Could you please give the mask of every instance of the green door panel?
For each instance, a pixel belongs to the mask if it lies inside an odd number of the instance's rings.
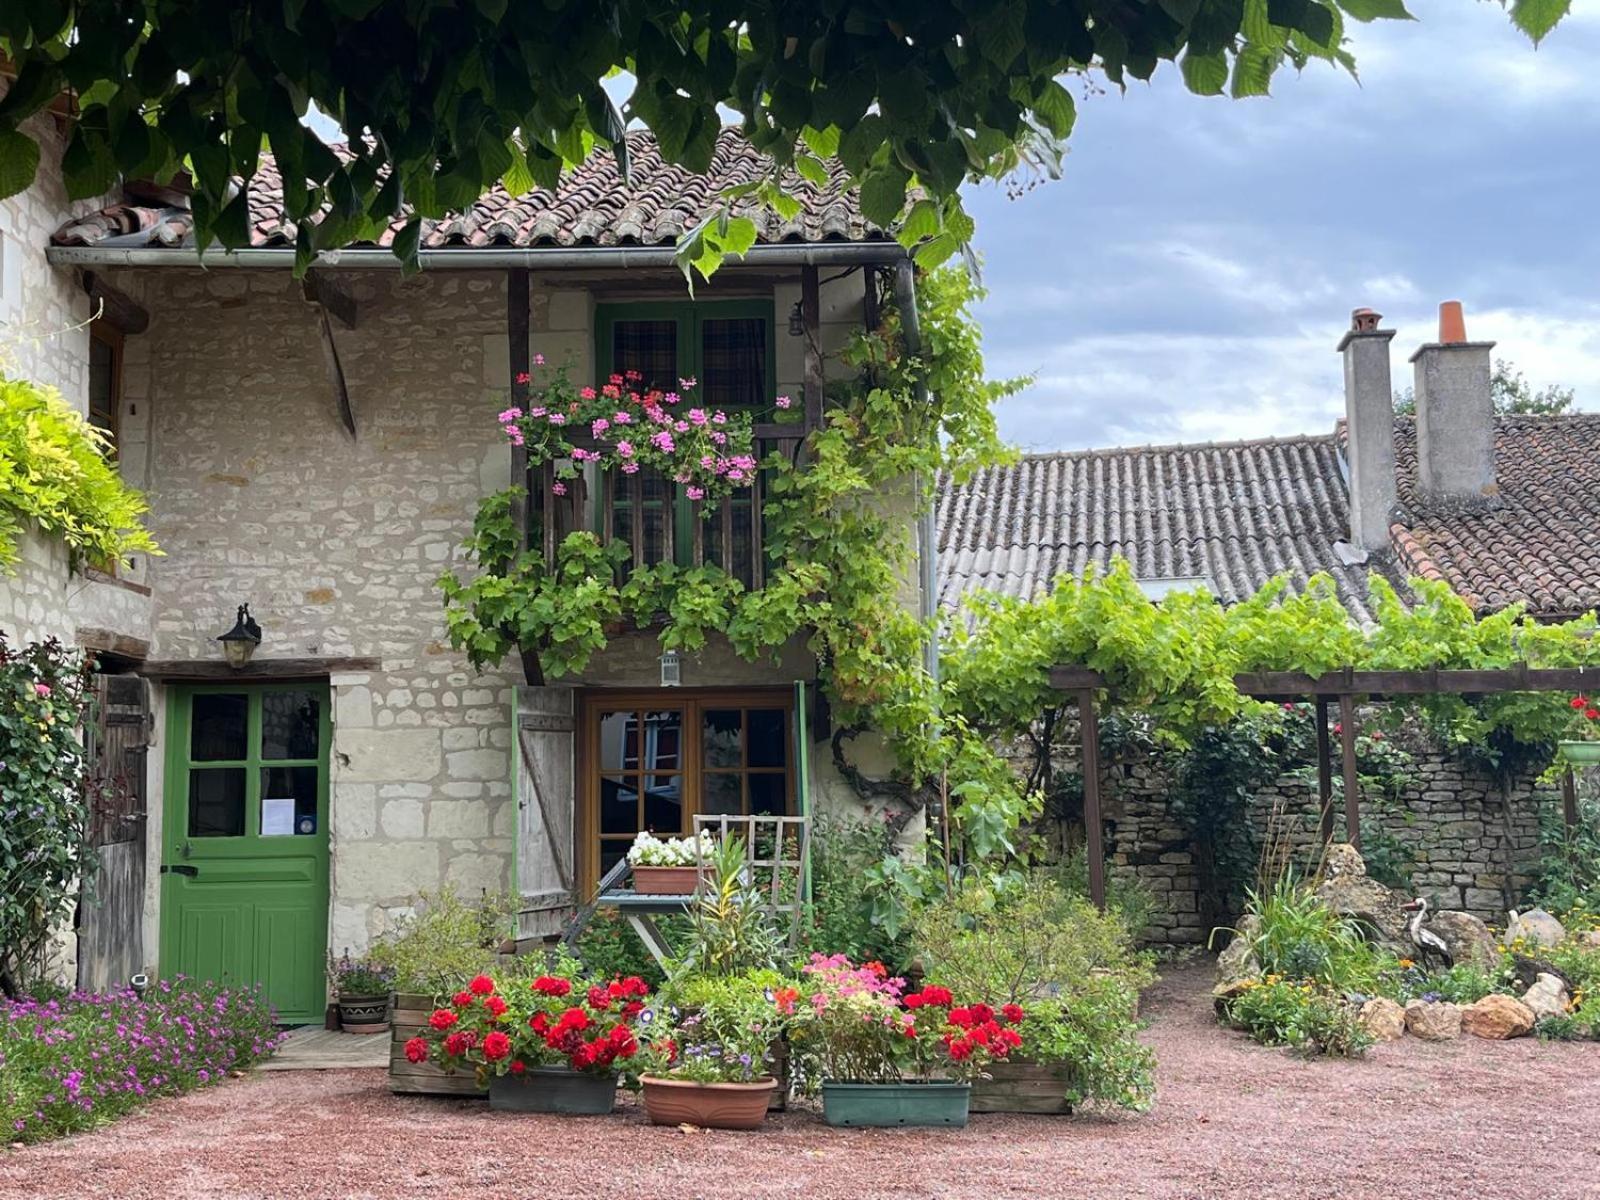
[[[174,688],[169,713],[161,894],[161,972],[262,987],[285,1023],[320,1020],[324,1009],[328,882],[328,753],[331,728],[327,687],[320,684],[214,685]]]

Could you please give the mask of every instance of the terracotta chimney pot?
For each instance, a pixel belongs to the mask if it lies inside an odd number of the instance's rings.
[[[1378,328],[1382,315],[1370,307],[1361,307],[1353,310],[1351,328],[1355,332],[1375,332]]]
[[[1439,309],[1439,343],[1447,345],[1465,343],[1467,339],[1466,334],[1463,307],[1461,302],[1457,300],[1441,302]]]

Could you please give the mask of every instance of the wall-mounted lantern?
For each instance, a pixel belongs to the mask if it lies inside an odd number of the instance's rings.
[[[251,617],[248,604],[242,604],[238,607],[235,625],[227,632],[217,638],[222,645],[226,660],[231,668],[238,669],[245,665],[261,642],[262,632],[258,623]]]
[[[677,687],[681,685],[681,656],[677,650],[668,650],[660,656],[660,686],[665,687]]]
[[[793,337],[804,337],[805,331],[803,308],[801,301],[796,301],[791,308],[788,320],[788,334]]]

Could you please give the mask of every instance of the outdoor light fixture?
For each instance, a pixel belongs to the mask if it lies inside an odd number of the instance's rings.
[[[796,301],[791,308],[788,321],[788,332],[790,336],[797,337],[803,336],[805,332],[803,310],[801,301]]]
[[[262,633],[260,626],[250,615],[248,603],[238,606],[236,622],[233,628],[216,639],[222,644],[226,660],[231,667],[238,669],[246,664],[261,641]]]
[[[679,652],[675,650],[668,650],[660,656],[660,686],[665,687],[677,687],[681,685],[681,658]]]

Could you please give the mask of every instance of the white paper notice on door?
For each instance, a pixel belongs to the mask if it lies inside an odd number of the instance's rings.
[[[264,796],[261,803],[261,836],[294,836],[296,800],[292,797],[273,798]]]

